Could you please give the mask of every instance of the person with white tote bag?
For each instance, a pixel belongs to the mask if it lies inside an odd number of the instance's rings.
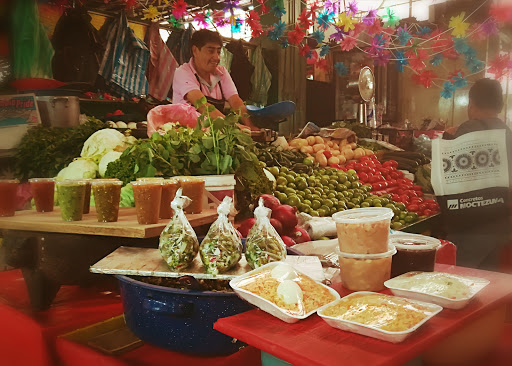
[[[462,123],[452,137],[446,132],[442,139],[435,139],[432,143],[432,185],[441,208],[441,215],[444,238],[454,243],[457,247],[457,265],[490,270],[498,270],[500,252],[511,243],[512,223],[509,216],[510,199],[512,178],[512,131],[497,117],[503,107],[502,89],[499,81],[488,79],[479,79],[469,90],[468,121]]]

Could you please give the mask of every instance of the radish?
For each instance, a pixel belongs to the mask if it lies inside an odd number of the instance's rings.
[[[287,236],[282,236],[281,238],[286,245],[286,246],[290,247],[296,245],[296,243],[291,237]]]
[[[280,204],[280,202],[278,198],[272,195],[268,194],[264,194],[258,197],[263,199],[264,206],[273,210],[279,206]]]
[[[280,221],[282,225],[285,232],[291,231],[298,223],[298,219],[296,215],[297,208],[287,205],[281,205],[272,210],[271,217]]]
[[[276,220],[278,219],[271,218],[270,221],[271,225],[275,228],[279,235],[282,235],[283,233],[283,227],[280,221]]]
[[[293,240],[297,243],[302,243],[304,242],[311,241],[310,235],[308,234],[306,230],[300,227],[295,227],[290,235]]]
[[[244,238],[246,238],[250,230],[253,226],[255,224],[256,220],[255,218],[249,218],[245,220],[244,220],[239,227],[238,230]]]

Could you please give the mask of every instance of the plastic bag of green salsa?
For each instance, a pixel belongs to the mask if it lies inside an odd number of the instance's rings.
[[[275,261],[283,261],[286,257],[286,246],[277,232],[271,224],[270,221],[271,210],[263,205],[263,200],[260,198],[258,207],[254,211],[256,222],[250,230],[247,238],[245,255],[248,263],[253,269]]]
[[[180,270],[185,268],[193,261],[197,254],[199,249],[198,239],[183,210],[191,201],[188,197],[182,195],[181,187],[177,192],[175,197],[171,204],[174,214],[170,221],[160,235],[159,248],[161,255],[171,269],[176,270]]]
[[[221,204],[217,207],[218,218],[211,226],[207,234],[200,245],[200,255],[206,272],[214,275],[225,272],[235,266],[239,261],[242,255],[242,243],[240,238],[234,227],[229,221],[228,216],[231,210],[232,202],[232,198],[226,196]]]

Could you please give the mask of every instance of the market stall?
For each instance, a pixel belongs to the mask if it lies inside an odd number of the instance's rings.
[[[458,252],[466,241],[446,240],[449,218],[467,208],[487,208],[485,221],[505,222],[510,215],[504,195],[512,178],[504,163],[510,148],[500,132],[506,125],[493,114],[496,131],[458,138],[450,127],[457,124],[467,87],[486,74],[506,80],[503,120],[507,122],[508,76],[512,71],[509,54],[500,54],[510,43],[511,6],[489,1],[452,5],[439,0],[429,4],[432,18],[428,22],[411,2],[406,17],[403,4],[327,2],[323,4],[273,1],[227,1],[217,4],[192,1],[84,1],[28,2],[13,4],[13,22],[21,28],[13,39],[13,77],[8,95],[0,99],[0,157],[8,163],[0,175],[0,266],[10,267],[0,274],[0,318],[12,336],[1,348],[9,362],[44,366],[99,363],[112,366],[180,363],[221,365],[336,365],[342,360],[351,365],[401,365],[422,356],[429,365],[469,364],[509,341],[500,334],[512,298],[511,275],[457,266]],[[331,120],[305,121],[310,105],[330,107]],[[334,95],[315,95],[303,85],[307,79],[328,84]],[[471,192],[474,184],[480,197],[461,200],[455,194]],[[466,351],[454,346],[449,356],[441,346],[464,343]],[[22,346],[35,349],[35,356],[17,354]],[[485,254],[505,258],[507,251]],[[494,263],[493,271],[511,269]]]

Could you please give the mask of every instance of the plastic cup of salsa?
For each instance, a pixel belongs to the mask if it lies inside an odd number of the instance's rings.
[[[386,252],[374,254],[357,254],[341,252],[338,248],[334,248],[339,257],[340,273],[343,287],[353,291],[379,291],[385,289],[384,282],[391,278],[391,270],[392,258],[396,251],[395,247],[390,244]]]
[[[119,205],[122,182],[118,180],[102,180],[93,180],[91,184],[95,202],[97,218],[98,222],[114,222],[118,221]]]
[[[85,193],[83,210],[83,214],[88,214],[90,211],[90,205],[91,189],[91,185],[92,179],[88,178],[89,179],[83,179],[83,182],[84,180],[86,184]]]
[[[205,181],[204,177],[180,177],[180,183],[182,190],[182,195],[187,197],[191,199],[191,203],[186,207],[184,209],[185,213],[190,214],[198,214],[202,212],[203,206],[203,202],[205,195]]]
[[[441,240],[423,235],[403,233],[390,235],[390,243],[396,247],[397,252],[392,261],[391,277],[395,277],[408,272],[414,271],[433,272],[435,264],[437,250],[441,245]]]
[[[56,182],[57,190],[57,196],[60,208],[61,208],[61,216],[64,221],[78,221],[82,220],[86,190],[86,181],[82,180],[65,180],[63,181]]]
[[[162,191],[162,182],[158,180],[140,180],[132,182],[132,184],[138,224],[154,224],[158,223]]]
[[[370,208],[360,208],[343,211],[333,214],[332,216],[336,224],[340,252],[360,254],[374,254],[388,251],[388,243],[391,219],[393,215],[392,209],[381,207],[372,207]]]
[[[19,182],[16,178],[11,180],[0,180],[0,217],[6,217],[15,215],[16,207],[16,197],[17,189]]]
[[[54,205],[55,183],[55,178],[30,178],[29,181],[31,190],[34,200],[37,212],[49,212],[53,211]]]
[[[160,219],[167,219],[171,218],[174,213],[171,207],[171,203],[174,198],[177,191],[180,186],[180,181],[176,178],[167,179],[162,181],[162,192],[160,208],[160,216],[159,214]]]

